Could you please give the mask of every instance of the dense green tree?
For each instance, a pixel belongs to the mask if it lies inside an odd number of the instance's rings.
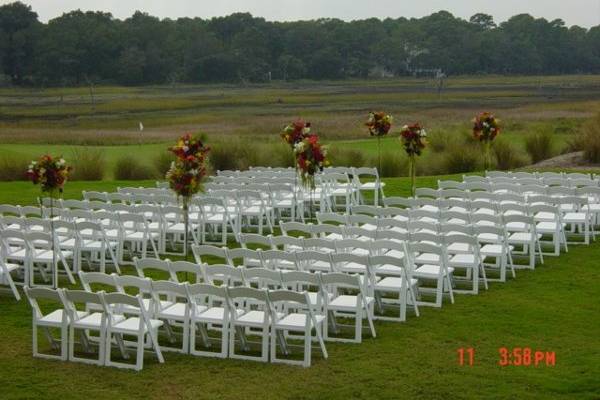
[[[357,77],[444,73],[449,74],[497,73],[504,74],[537,74],[600,73],[600,26],[588,30],[577,26],[567,27],[561,19],[550,21],[525,14],[517,15],[497,25],[492,16],[478,12],[466,21],[444,10],[419,19],[394,18],[345,21],[327,18],[309,21],[270,22],[243,12],[205,20],[199,18],[161,19],[138,11],[125,20],[114,19],[110,13],[73,11],[42,24],[29,6],[17,1],[0,7],[0,82],[11,81],[15,84],[39,84],[60,85],[116,82],[131,85],[189,82],[260,82],[272,79],[288,80],[303,79],[340,79]]]
[[[37,14],[31,10],[31,7],[19,2],[12,3],[0,6],[0,60],[4,74],[9,76],[16,84],[23,83],[25,79],[33,73],[34,67],[34,56],[39,37],[40,25]]]

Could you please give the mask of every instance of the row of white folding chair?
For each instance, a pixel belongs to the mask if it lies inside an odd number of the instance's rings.
[[[353,298],[361,300],[362,289],[358,278],[333,274],[314,274],[294,272],[277,272],[272,270],[235,268],[227,265],[202,266],[215,274],[202,283],[191,284],[166,281],[155,281],[145,278],[112,275],[92,274],[81,275],[87,290],[92,290],[93,283],[112,287],[113,291],[124,292],[124,285],[137,286],[138,291],[149,296],[145,301],[152,310],[151,317],[164,322],[165,326],[172,326],[178,322],[182,328],[182,345],[177,348],[162,346],[162,349],[215,357],[247,358],[242,355],[236,355],[233,338],[236,333],[241,335],[242,346],[246,347],[246,338],[242,329],[233,329],[241,327],[253,329],[263,328],[263,346],[268,336],[276,337],[285,352],[288,346],[284,335],[274,330],[303,332],[305,352],[301,365],[309,367],[313,327],[325,359],[327,355],[322,335],[327,336],[326,320],[330,311],[336,311],[336,298],[340,296],[337,291],[340,287],[351,288],[359,292]],[[217,325],[221,327],[222,341],[220,351],[197,350],[196,335],[197,329],[206,348],[210,347],[209,330]],[[255,293],[260,292],[267,293],[268,298],[260,307],[256,297],[239,298],[236,293]],[[361,301],[355,301],[354,307],[349,307],[363,327],[361,313],[365,308]],[[299,363],[278,358],[272,343],[271,360],[295,364]],[[285,291],[294,299],[302,297],[302,301],[292,300],[284,304],[282,296]],[[270,351],[265,346],[258,360],[266,361]],[[318,291],[306,292],[306,287],[313,287]],[[173,336],[172,329],[167,331],[167,336]],[[255,323],[246,326],[243,321]],[[360,341],[360,334],[355,340]]]
[[[144,355],[146,338],[161,364],[164,361],[157,339],[158,329],[164,322],[151,318],[141,295],[133,296],[118,292],[108,293],[101,291],[96,293],[80,290],[37,288],[25,287],[25,293],[33,310],[32,326],[33,330],[33,356],[38,357],[72,361],[139,370],[143,368]],[[123,357],[128,359],[128,353],[123,339],[124,335],[137,337],[135,364],[117,361],[112,358],[112,345],[115,340]],[[40,352],[38,341],[38,328],[42,328],[53,349],[60,351],[60,355]],[[76,355],[75,347],[78,337],[86,353],[90,354],[93,344],[98,348],[97,359]],[[52,301],[60,306],[49,313],[44,313],[39,303],[40,299],[45,302]],[[60,329],[60,340],[55,340],[51,334],[51,328]],[[93,338],[90,332],[98,333]]]
[[[324,224],[314,226],[310,224],[288,223],[282,224],[282,232],[285,236],[291,232],[309,237],[329,237],[334,240],[345,239],[354,239],[358,238],[362,241],[387,239],[403,241],[410,240],[408,235],[424,231],[439,234],[443,232],[445,226],[455,227],[454,230],[464,227],[469,228],[469,221],[464,221],[457,224],[458,221],[440,222],[434,218],[429,222],[425,222],[419,219],[425,216],[436,216],[426,212],[414,214],[417,219],[410,222],[390,219],[380,219],[379,222],[382,229],[371,231],[355,227],[347,228],[339,226]],[[507,249],[512,249],[503,220],[500,216],[483,214],[472,215],[471,223],[475,229],[498,229],[503,235],[496,235],[494,243],[487,247],[484,255],[495,259],[496,265],[500,270],[500,281],[504,282],[507,265],[511,267],[514,277],[514,270],[511,253],[506,254]],[[536,252],[539,247],[539,236],[534,233],[535,227],[533,222],[525,224],[521,221],[511,221],[522,217],[516,216],[510,218],[510,222],[514,222],[515,227],[523,230],[528,227],[527,231],[531,234],[527,249],[530,253],[530,260],[529,267],[534,268],[537,255],[542,259],[542,254]],[[518,232],[511,232],[515,234],[510,240],[516,243],[522,244],[524,235]],[[481,235],[489,237],[489,233],[482,232]]]
[[[78,222],[35,218],[0,217],[0,229],[14,230],[26,233],[43,232],[51,236],[54,231],[55,249],[62,252],[64,258],[73,258],[73,270],[76,272],[80,269],[84,254],[89,253],[88,263],[92,261],[98,261],[101,272],[105,270],[106,260],[107,255],[118,272],[119,270],[116,254],[119,246],[115,237],[110,241],[103,226],[95,222],[83,221]],[[21,244],[19,239],[13,238],[9,244]]]
[[[420,233],[406,234],[390,231],[381,231],[379,240],[369,241],[354,239],[335,240],[293,238],[279,237],[265,238],[258,235],[248,235],[242,237],[242,246],[252,245],[257,248],[261,247],[265,250],[226,249],[202,246],[195,249],[195,255],[198,262],[206,262],[208,256],[233,263],[234,258],[243,258],[244,265],[269,268],[292,269],[296,268],[307,270],[348,272],[339,268],[339,262],[335,259],[342,254],[350,254],[375,257],[384,255],[403,261],[405,252],[402,246],[412,240],[418,241]],[[451,260],[459,267],[470,269],[475,272],[474,278],[473,286],[469,293],[477,293],[478,289],[480,262],[474,262],[480,258],[475,255],[479,250],[462,245],[458,247],[463,253],[462,262],[458,263],[458,259]],[[276,250],[268,250],[275,239],[279,242],[284,244],[286,251]],[[446,242],[442,234],[439,245],[455,244],[457,238],[453,237],[454,242]],[[464,257],[465,252],[474,254],[470,262],[465,262]],[[482,278],[485,284],[485,274],[482,270]],[[466,236],[462,236],[462,241],[470,239]],[[504,257],[506,253],[502,253],[497,257]],[[482,228],[486,233],[490,230],[486,228]],[[458,225],[457,229],[463,228]]]
[[[152,252],[158,257],[158,251],[160,243],[162,230],[159,222],[151,222],[147,216],[142,212],[141,206],[135,209],[141,213],[116,212],[102,211],[72,210],[65,210],[60,212],[60,221],[66,223],[74,223],[87,222],[96,223],[101,226],[103,231],[101,236],[110,242],[118,244],[117,253],[117,259],[119,264],[124,264],[124,246],[127,242],[131,244],[130,249],[132,253],[138,251],[145,256],[148,250],[149,244]]]
[[[118,187],[116,192],[128,194],[155,195],[171,195],[174,193],[169,189],[165,189],[149,187]]]
[[[416,232],[423,229],[422,223],[432,223],[434,227],[443,224],[477,225],[488,224],[500,226],[512,233],[507,240],[513,244],[522,244],[530,257],[529,268],[535,268],[536,253],[539,249],[539,258],[543,263],[543,255],[541,251],[540,233],[551,235],[554,248],[554,255],[559,255],[561,243],[567,248],[564,224],[570,224],[583,223],[586,244],[589,236],[589,217],[586,218],[587,214],[574,210],[563,215],[555,204],[536,204],[534,207],[511,202],[494,204],[489,202],[472,202],[471,206],[475,206],[476,208],[456,210],[440,210],[434,207],[408,210],[406,221],[391,221],[374,217],[372,224],[377,224],[378,229],[394,229],[400,231]],[[508,217],[512,214],[521,214],[528,217],[531,221],[511,221]],[[519,230],[524,231],[531,234],[532,242],[524,242],[523,234]],[[580,199],[573,199],[566,198],[562,200],[569,204]]]
[[[263,271],[313,273],[342,273],[359,274],[364,277],[362,281],[364,291],[372,297],[376,295],[380,309],[382,304],[380,300],[384,292],[396,293],[395,305],[399,305],[400,321],[406,318],[406,307],[409,302],[416,308],[415,296],[417,281],[406,274],[404,255],[406,253],[403,243],[388,241],[369,243],[358,241],[341,241],[336,243],[323,239],[303,240],[307,250],[260,250],[219,248],[211,246],[199,246],[194,249],[194,254],[199,265],[204,265],[205,280],[212,283],[215,276],[220,280],[225,280],[229,285],[251,280],[247,279],[260,271],[264,278],[270,273]],[[207,263],[216,259],[229,263],[225,264],[208,265]],[[233,267],[237,259],[241,259],[241,263],[245,268]],[[407,282],[411,282],[412,287],[402,287]],[[271,275],[271,284],[275,280]],[[368,269],[371,264],[373,269]],[[384,263],[382,257],[386,257]],[[381,288],[385,286],[386,291]]]
[[[564,177],[574,179],[592,179],[595,177],[594,174],[579,173],[555,172],[541,172],[537,171],[533,172],[522,172],[500,171],[486,171],[486,177],[494,178],[495,177],[503,177],[526,178],[530,178],[534,177],[541,178],[559,178]]]
[[[30,232],[10,229],[0,230],[0,258],[6,270],[20,274],[23,278],[23,284],[31,286],[39,285],[35,279],[37,271],[43,280],[43,285],[58,286],[59,266],[60,264],[71,283],[75,283],[71,268],[66,260],[73,257],[73,253],[61,249],[57,242],[53,241],[52,235],[46,232],[34,231]],[[12,277],[8,275],[3,277],[12,281]],[[9,286],[13,287],[10,281]]]
[[[147,277],[149,271],[168,273],[172,281],[179,282],[177,274],[183,272],[190,273],[196,283],[218,284],[219,283],[230,286],[242,286],[264,288],[282,288],[286,289],[302,287],[309,285],[317,287],[317,292],[308,294],[315,311],[325,314],[324,310],[328,300],[332,299],[335,293],[331,292],[329,296],[324,296],[325,291],[316,273],[343,273],[354,272],[365,274],[365,271],[350,271],[335,267],[328,264],[338,265],[342,262],[336,257],[345,257],[340,254],[332,257],[330,254],[312,251],[294,253],[290,252],[280,252],[243,251],[243,249],[229,249],[210,246],[198,246],[194,251],[198,264],[179,262],[174,263],[167,260],[147,259],[137,260],[136,264],[139,277]],[[396,259],[392,262],[398,266],[387,265],[388,268],[395,268],[394,272],[398,276],[402,276],[402,259]],[[247,261],[261,260],[263,264],[257,265],[250,262],[246,265],[235,267],[233,262],[238,258]],[[214,256],[218,255],[221,261],[228,263],[207,264],[206,255]],[[296,263],[307,267],[294,268]],[[367,291],[369,286],[365,285],[363,289]],[[282,261],[274,264],[273,260]],[[390,244],[397,247],[397,243]],[[363,280],[363,284],[369,283]]]
[[[570,226],[573,233],[578,229],[583,236],[585,244],[589,244],[590,236],[595,239],[595,231],[594,226],[598,221],[600,214],[600,203],[598,199],[600,195],[600,188],[584,188],[576,190],[557,187],[548,189],[549,195],[531,194],[527,196],[515,193],[497,193],[475,192],[470,193],[470,200],[465,199],[462,206],[451,200],[437,200],[433,198],[413,199],[402,199],[390,198],[386,199],[386,203],[396,205],[401,204],[433,210],[439,209],[447,205],[455,205],[451,209],[474,212],[479,212],[483,210],[499,212],[501,204],[544,204],[552,206],[558,206],[562,216],[562,222]],[[459,191],[452,189],[439,190],[439,195],[460,196]],[[429,195],[434,195],[436,193],[423,190],[420,192]],[[491,207],[485,205],[489,202]]]

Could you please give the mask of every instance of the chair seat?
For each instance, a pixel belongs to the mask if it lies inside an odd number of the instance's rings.
[[[221,324],[224,320],[225,312],[223,307],[210,307],[203,312],[195,315],[192,319],[197,322],[210,323]],[[243,315],[244,311],[240,309],[236,309],[237,316]]]
[[[582,208],[583,211],[589,211],[595,213],[596,213],[600,212],[600,203],[591,203],[587,205],[584,205]]]
[[[489,257],[498,257],[503,256],[506,252],[503,251],[503,246],[500,244],[487,244],[483,246],[482,246],[480,250],[480,254],[484,257],[488,256]],[[512,246],[511,246],[510,247],[511,252],[513,248]]]
[[[438,263],[440,258],[439,255],[431,253],[422,253],[414,259],[417,264],[425,264]]]
[[[322,261],[316,260],[318,261],[313,261],[309,263],[306,265],[306,269],[313,271],[323,271],[328,272],[332,269],[330,263]]]
[[[535,222],[536,221],[555,221],[556,219],[556,214],[549,212],[540,212],[534,215]]]
[[[566,223],[585,223],[588,216],[584,213],[569,212],[564,215],[563,220]]]
[[[48,250],[42,251],[37,251],[33,258],[33,262],[40,263],[52,263],[54,259],[57,261],[61,259],[58,253],[53,256],[54,251]],[[61,251],[62,255],[66,258],[72,257],[73,253],[70,251]]]
[[[252,310],[238,317],[235,324],[240,325],[254,327],[262,327],[264,322],[265,316],[265,311]],[[277,313],[278,318],[283,316],[283,313]]]
[[[319,303],[318,302],[320,295],[318,292],[308,292],[309,299],[311,303],[311,305],[315,306]],[[333,294],[329,293],[327,293],[328,299],[331,299],[333,296]]]
[[[377,183],[376,181],[372,181],[374,182],[370,182],[362,183],[360,186],[360,190],[373,190],[377,189],[381,187],[382,188],[386,186],[385,182],[381,182]]]
[[[138,317],[130,317],[112,326],[111,332],[115,333],[130,334],[135,335],[139,332],[140,318]],[[149,323],[153,331],[163,325],[163,321],[158,320],[154,319],[150,319]],[[145,334],[148,331],[146,323],[144,324],[142,330]]]
[[[3,272],[10,273],[21,268],[21,266],[17,264],[11,264],[5,263],[4,265],[6,269],[4,270],[6,271],[0,271],[0,274],[1,276]]]
[[[82,241],[80,249],[86,251],[84,250],[91,251],[96,251],[101,250],[104,248],[108,248],[109,245],[111,248],[115,248],[119,245],[118,244],[117,242],[108,242],[108,247],[106,242],[101,241],[97,240],[87,240]]]
[[[377,274],[382,275],[401,275],[404,268],[389,264],[385,264],[376,268],[376,270]]]
[[[470,245],[467,243],[463,243],[457,242],[459,243],[453,243],[447,246],[447,251],[452,254],[459,253],[465,253],[470,251]]]
[[[341,271],[342,271],[346,273],[355,273],[362,274],[366,273],[366,267],[365,265],[352,262],[348,262],[338,265],[337,268]]]
[[[501,240],[500,236],[495,234],[489,233],[484,233],[477,235],[478,242],[489,243],[497,243]]]
[[[290,330],[294,331],[297,330],[303,331],[308,323],[309,328],[315,327],[312,320],[307,320],[308,315],[300,313],[293,313],[285,316],[275,324],[275,327],[279,329]],[[322,315],[315,315],[315,319],[317,325],[322,323],[325,317]]]
[[[506,229],[510,232],[520,231],[524,231],[527,230],[527,224],[522,222],[511,222],[506,224]]]
[[[221,223],[226,222],[228,218],[227,218],[226,214],[222,213],[218,213],[220,214],[213,214],[205,215],[204,219],[202,220],[206,223]]]
[[[405,255],[403,254],[405,253],[399,250],[390,250],[385,253],[386,256],[395,257],[393,258],[403,259]]]
[[[181,320],[186,318],[187,308],[187,303],[175,303],[160,311],[155,317],[162,319],[166,319]],[[199,313],[203,311],[207,308],[203,306],[197,306]]]
[[[355,311],[357,308],[357,296],[349,295],[340,295],[329,302],[328,309],[340,311]],[[365,297],[366,303],[369,304],[375,300],[371,297]],[[361,303],[358,307],[362,307]]]
[[[545,222],[540,222],[536,224],[536,228],[537,232],[544,233],[555,233],[558,229],[559,231],[560,227],[558,223],[549,221],[543,221]]]
[[[532,240],[532,234],[529,232],[516,232],[511,234],[510,234],[508,238],[509,243],[526,244],[530,243]],[[538,238],[542,237],[540,236],[542,235],[538,234]]]
[[[429,278],[436,279],[440,274],[440,266],[438,265],[427,264],[419,267],[414,271],[413,275],[417,277],[425,278]],[[447,267],[448,274],[452,274],[455,269],[451,267]],[[446,271],[443,271],[443,275],[446,276]]]
[[[73,322],[72,325],[74,328],[85,329],[99,329],[102,323],[103,313],[99,312],[94,312],[86,316]],[[114,315],[113,318],[117,321],[121,321],[125,318],[121,315]]]
[[[382,291],[399,291],[404,283],[404,277],[385,277],[377,282],[374,286],[375,290]],[[418,283],[418,279],[410,279],[410,285],[415,287]]]
[[[62,324],[62,320],[64,311],[65,310],[60,309],[52,311],[52,312],[37,320],[37,325],[50,326],[59,326]],[[77,311],[77,317],[82,318],[86,316],[88,312],[81,311]]]
[[[474,254],[468,254],[464,253],[462,254],[458,254],[452,257],[451,257],[449,261],[450,265],[457,266],[470,267],[478,263],[478,262]]]
[[[144,232],[134,231],[126,231],[124,235],[124,239],[127,240],[131,240],[140,241],[149,239],[150,237],[154,238],[158,238],[158,233],[154,232],[148,232],[147,236]]]
[[[343,253],[350,253],[356,255],[363,256],[367,256],[370,254],[369,250],[361,248],[353,248],[349,249],[344,249]]]

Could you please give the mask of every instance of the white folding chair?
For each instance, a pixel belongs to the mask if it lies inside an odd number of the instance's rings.
[[[372,275],[371,279],[377,307],[381,313],[385,312],[385,306],[398,306],[398,316],[394,317],[383,314],[375,315],[375,319],[395,321],[402,322],[406,320],[406,311],[408,303],[413,307],[416,315],[419,316],[419,312],[417,302],[418,280],[413,278],[411,274],[406,267],[406,258],[399,258],[386,255],[369,256],[370,271]],[[393,293],[393,297],[384,296]]]
[[[329,358],[322,335],[323,325],[325,319],[324,315],[315,315],[311,306],[311,302],[307,292],[300,293],[287,290],[275,290],[268,292],[269,304],[271,307],[271,318],[272,322],[271,337],[270,361],[276,363],[282,363],[307,367],[311,366],[312,352],[312,331],[314,330],[324,359]],[[278,356],[277,347],[278,337],[285,341],[285,335],[278,335],[279,332],[303,332],[303,344],[304,352],[302,361],[298,361],[282,358]],[[285,353],[289,353],[290,344],[284,343],[282,349]],[[284,310],[283,315],[277,310]]]
[[[421,300],[417,303],[420,305],[431,306],[440,308],[442,305],[443,296],[446,292],[450,298],[452,304],[454,300],[452,285],[452,275],[454,268],[448,266],[447,254],[444,245],[425,242],[420,242],[410,241],[407,247],[408,253],[408,260],[413,277],[418,279],[421,283],[424,281],[435,281],[435,287],[433,291],[435,294],[435,302]],[[421,284],[419,288],[421,292],[430,291],[432,290],[425,287]]]
[[[153,302],[156,306],[152,317],[162,321],[169,342],[169,346],[161,345],[161,350],[185,353],[189,353],[189,335],[190,313],[190,306],[188,294],[184,284],[170,281],[152,281],[152,290]],[[181,336],[181,345],[178,347],[173,347],[176,343],[176,336]],[[181,332],[179,335],[175,332],[175,327],[181,327]]]
[[[267,291],[246,287],[237,287],[233,288],[227,288],[227,295],[229,303],[230,315],[229,350],[229,354],[230,358],[267,362],[269,358],[269,348],[271,321],[272,316],[269,303]],[[244,351],[248,352],[250,348],[247,336],[248,331],[260,335],[261,340],[260,355],[258,356],[236,353],[236,336],[240,337],[241,346]],[[252,303],[252,309],[247,309],[244,313],[240,314],[231,310],[238,310],[237,304],[245,304]]]
[[[102,298],[103,292],[94,293],[80,290],[64,290],[64,296],[65,308],[69,317],[69,360],[74,361],[98,365],[104,365],[106,358],[106,342],[105,338],[107,323],[107,312]],[[92,344],[98,347],[97,357],[95,359],[76,355],[75,346],[76,330],[79,331],[79,336],[81,339],[81,344],[87,354],[91,353]],[[87,310],[91,309],[98,311],[82,312],[77,308],[82,306]],[[90,330],[99,334],[94,337],[90,336]],[[124,319],[121,315],[115,316],[120,322]]]
[[[333,273],[321,274],[321,279],[324,290],[330,294],[325,297],[326,320],[324,336],[325,340],[345,342],[362,343],[363,318],[367,319],[372,338],[376,337],[375,327],[373,323],[374,303],[374,298],[365,293],[363,283],[358,275],[352,275],[344,273],[334,272]],[[348,318],[354,319],[354,338],[332,337],[329,332],[338,333],[339,329],[343,325],[337,322],[337,317]],[[354,294],[346,292],[341,292],[340,289],[353,290]]]
[[[229,321],[231,312],[236,312],[238,316],[242,314],[243,310],[235,309],[235,311],[230,311],[226,287],[220,287],[199,283],[197,284],[186,285],[190,307],[190,354],[194,355],[223,358],[227,358],[229,353]],[[221,331],[220,343],[221,341],[220,351],[210,351],[214,338],[208,335],[209,330]],[[200,351],[196,345],[197,339],[197,330],[200,334],[200,337],[205,349]]]
[[[133,369],[137,371],[142,370],[144,361],[145,343],[148,342],[153,350],[159,362],[164,364],[164,359],[158,342],[157,333],[159,327],[164,323],[159,320],[151,318],[143,300],[141,295],[133,296],[121,293],[110,293],[103,295],[103,300],[106,306],[107,312],[106,343],[106,356],[105,365],[108,366]],[[113,360],[112,355],[112,341],[114,335],[118,343],[123,343],[120,347],[125,359],[128,358],[127,348],[121,340],[125,336],[133,336],[137,338],[135,364]],[[130,310],[138,309],[140,311],[131,317]]]
[[[68,331],[69,321],[67,313],[64,308],[64,303],[62,289],[55,290],[47,288],[32,288],[25,286],[24,291],[32,309],[32,330],[33,334],[32,339],[33,356],[41,358],[56,359],[64,361],[68,360]],[[44,353],[40,352],[38,340],[38,328],[42,328],[46,338],[54,351],[59,351],[60,355]],[[38,300],[51,301],[56,305],[59,303],[60,307],[46,314],[42,310],[39,305]],[[57,341],[52,335],[50,329],[52,328],[60,330],[60,339]],[[80,315],[85,314],[81,311]]]

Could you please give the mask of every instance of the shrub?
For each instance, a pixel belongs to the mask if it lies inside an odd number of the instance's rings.
[[[454,144],[449,146],[443,154],[441,160],[441,171],[435,171],[438,173],[442,173],[446,174],[451,173],[459,173],[472,172],[476,170],[480,164],[480,153],[475,146],[469,145]]]
[[[581,139],[584,145],[583,148],[583,159],[591,163],[600,163],[600,112],[595,117],[582,126]]]
[[[452,142],[461,139],[461,135],[453,132],[445,131],[436,131],[428,132],[428,140],[429,148],[434,152],[439,153],[445,151]]]
[[[393,177],[404,176],[408,175],[407,161],[407,157],[402,157],[399,152],[382,152],[381,157],[381,168],[378,174],[382,177]],[[378,157],[376,156],[370,159],[370,166],[378,167]]]
[[[152,179],[155,175],[153,169],[150,167],[141,163],[138,159],[131,157],[125,156],[119,159],[118,159],[115,165],[114,177],[118,180],[139,180]]]
[[[164,179],[164,178],[172,163],[175,159],[174,155],[168,151],[163,151],[155,157],[154,162],[154,166],[157,177]]]
[[[543,131],[528,134],[525,139],[525,147],[527,152],[530,156],[533,163],[537,163],[550,158],[554,155],[555,139],[551,132]]]
[[[2,155],[0,158],[0,181],[22,181],[27,180],[26,172],[29,164],[29,161],[10,156]]]
[[[563,150],[563,153],[570,153],[574,152],[583,151],[586,145],[585,141],[585,137],[582,131],[571,135],[566,139],[566,145]]]
[[[330,161],[332,166],[339,166],[360,167],[364,166],[366,161],[364,154],[360,150],[352,149],[346,149],[333,146],[329,146],[328,157]],[[377,156],[375,159],[375,166],[377,166]],[[383,160],[383,153],[382,158]]]
[[[73,168],[70,179],[74,181],[98,181],[103,179],[106,166],[105,154],[103,150],[91,147],[85,147],[83,148],[77,148],[72,151],[70,162]]]
[[[496,168],[500,170],[513,170],[527,165],[529,160],[527,158],[514,144],[505,138],[500,137],[492,144],[492,149],[496,163]]]

